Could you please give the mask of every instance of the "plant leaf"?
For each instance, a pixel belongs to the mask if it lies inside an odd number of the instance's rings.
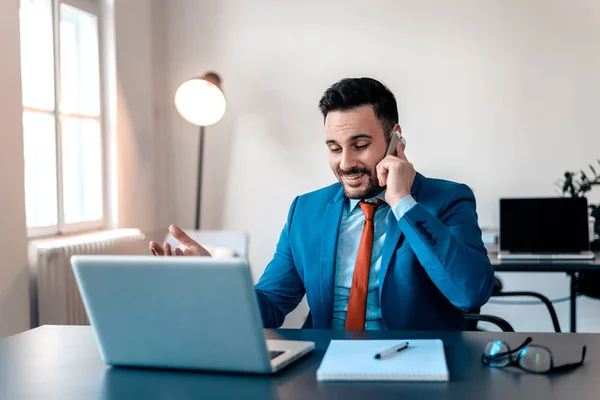
[[[597,174],[595,170],[591,164],[590,163],[589,167],[596,177]]]

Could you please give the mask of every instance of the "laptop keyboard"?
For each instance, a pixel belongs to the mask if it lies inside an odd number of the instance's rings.
[[[273,359],[278,356],[284,353],[284,351],[269,351],[270,359]]]

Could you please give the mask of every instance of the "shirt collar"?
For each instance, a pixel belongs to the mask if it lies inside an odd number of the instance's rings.
[[[374,197],[367,199],[363,199],[364,201],[369,202],[374,202],[378,199],[382,200],[385,204],[385,197],[386,189],[384,189],[384,190]],[[349,199],[349,213],[352,213],[354,209],[358,206],[359,202],[363,200],[359,199]]]

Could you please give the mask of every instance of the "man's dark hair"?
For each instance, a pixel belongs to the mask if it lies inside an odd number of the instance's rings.
[[[375,114],[380,121],[384,129],[384,133],[389,142],[392,129],[399,121],[397,103],[394,94],[384,85],[375,79],[362,77],[364,78],[346,78],[334,84],[326,90],[323,96],[319,102],[319,107],[324,119],[330,111],[344,110],[348,110],[365,105],[372,105]]]

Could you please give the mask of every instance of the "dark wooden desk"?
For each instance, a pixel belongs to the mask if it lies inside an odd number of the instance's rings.
[[[571,279],[570,290],[570,332],[576,332],[576,304],[578,289],[578,281],[579,273],[589,271],[600,271],[600,253],[596,253],[596,258],[593,260],[579,260],[581,261],[568,260],[499,260],[496,252],[490,252],[489,257],[496,272],[563,272],[569,275]]]
[[[583,367],[565,375],[550,376],[530,374],[516,370],[488,368],[480,363],[481,350],[489,339],[503,339],[513,346],[520,344],[528,334],[518,333],[444,332],[356,332],[312,330],[288,330],[266,331],[267,337],[315,341],[317,350],[273,376],[259,376],[139,369],[111,368],[101,362],[91,327],[44,326],[0,341],[0,399],[20,400],[39,399],[100,399],[104,400],[133,399],[277,399],[317,399],[321,398],[356,399],[400,398],[407,399],[502,399],[597,399],[600,386],[600,334],[571,334],[533,333],[534,342],[551,347],[557,363],[579,360],[583,344],[588,346],[587,358]],[[330,339],[354,339],[413,338],[438,338],[443,339],[451,378],[448,383],[389,382],[316,382],[316,372]]]

